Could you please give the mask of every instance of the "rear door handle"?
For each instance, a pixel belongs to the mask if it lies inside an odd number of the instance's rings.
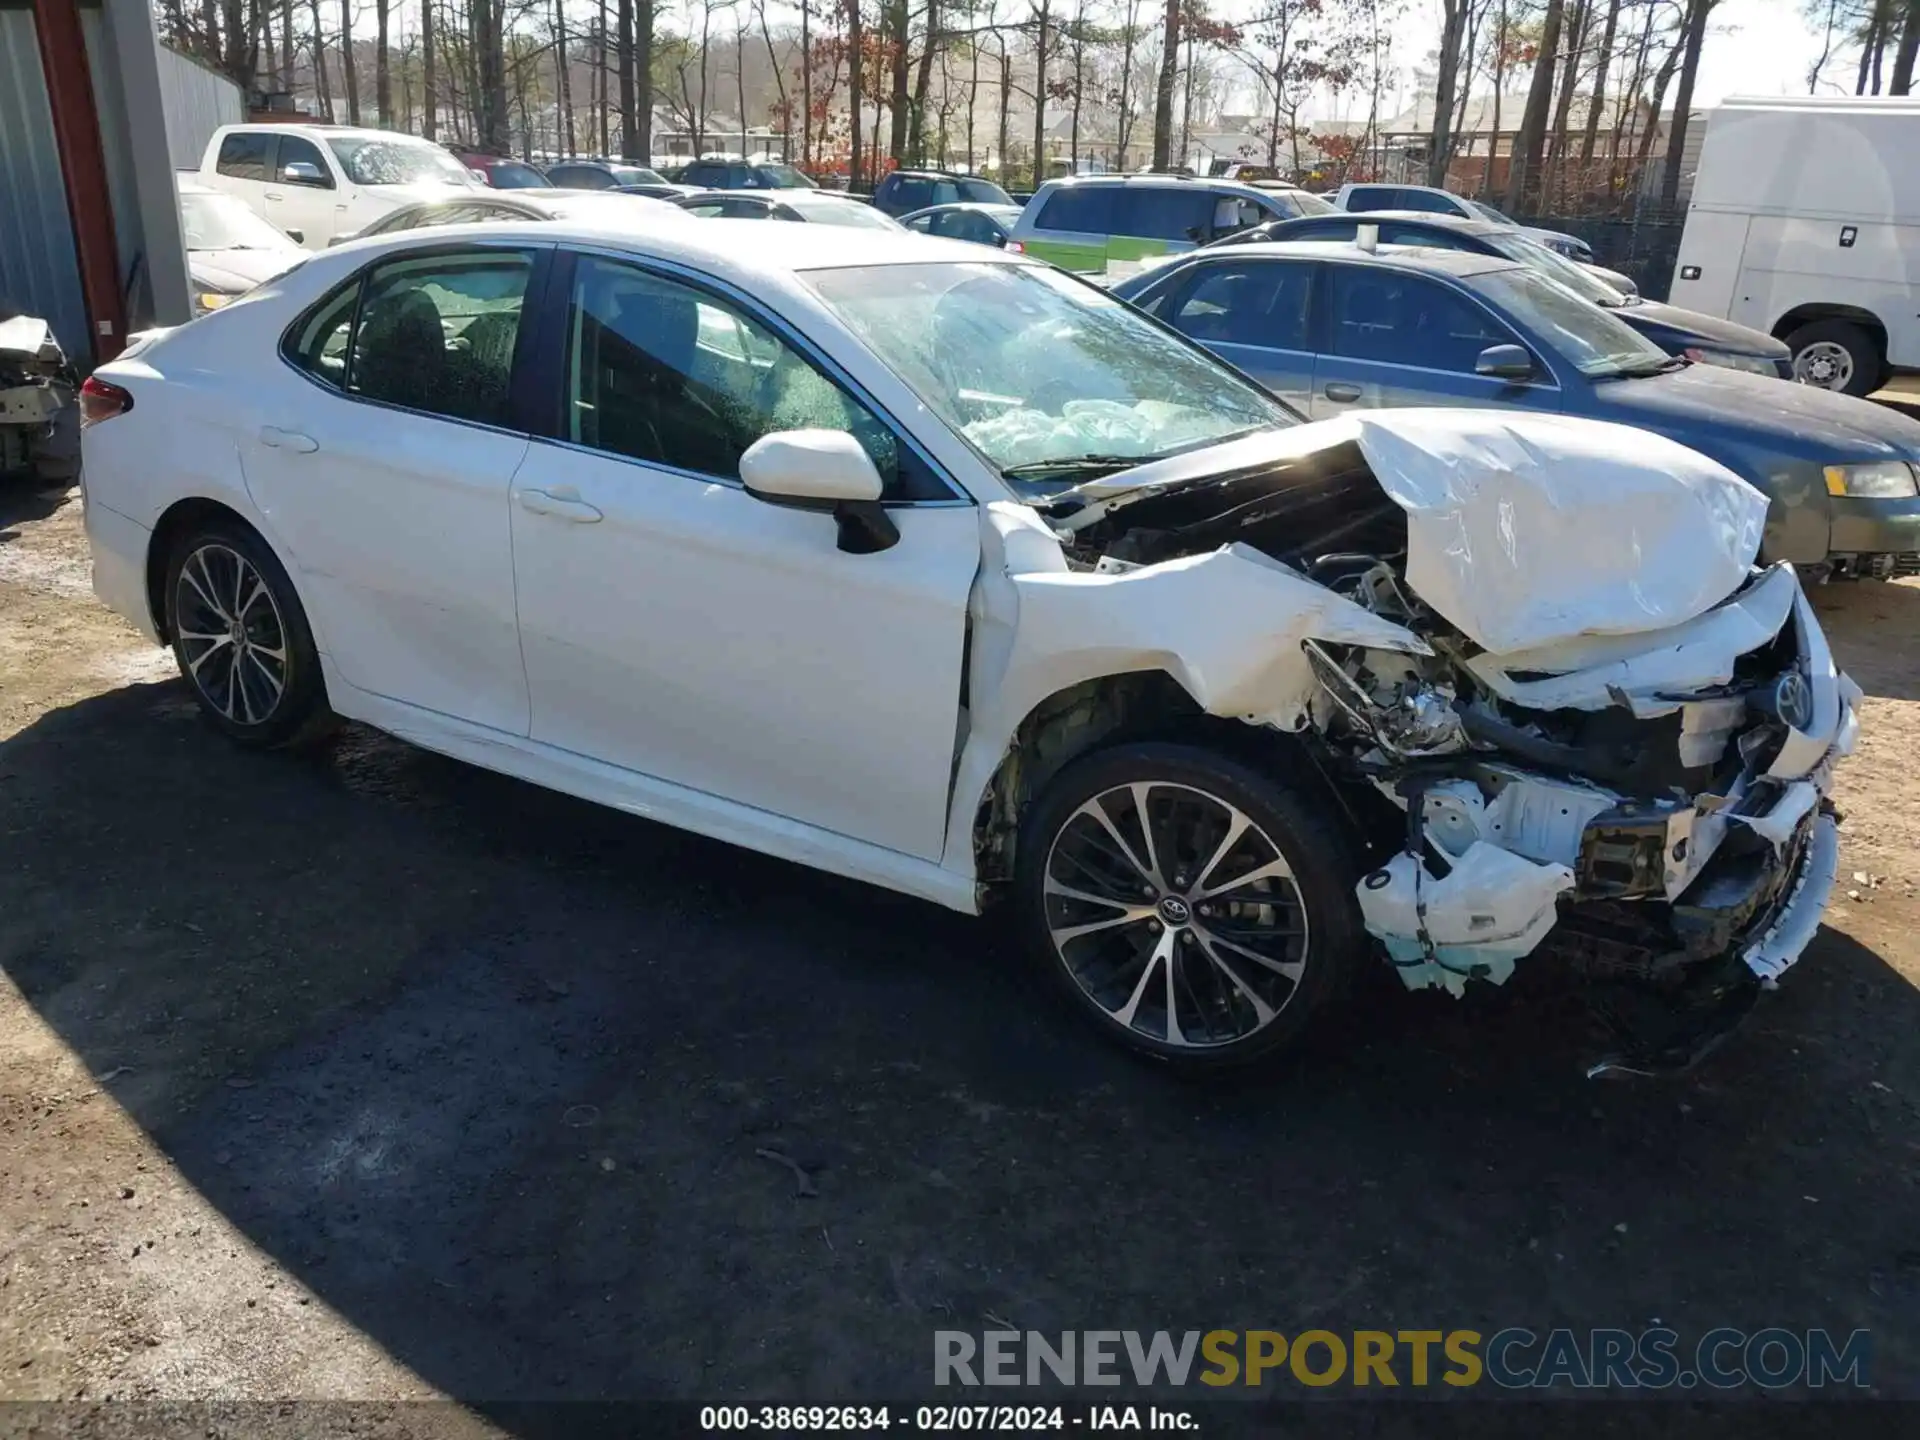
[[[531,513],[550,516],[581,524],[598,523],[603,517],[603,511],[580,499],[577,490],[565,485],[549,490],[536,488],[523,488],[518,492],[520,506]]]
[[[265,198],[269,200],[280,201],[285,199],[284,194],[280,192],[265,192]]]
[[[1340,403],[1351,403],[1361,399],[1363,391],[1360,385],[1343,382],[1329,382],[1323,388],[1323,394],[1328,400]]]
[[[298,453],[313,453],[319,449],[318,441],[304,434],[271,426],[264,426],[259,433],[260,442],[267,447],[285,449]]]

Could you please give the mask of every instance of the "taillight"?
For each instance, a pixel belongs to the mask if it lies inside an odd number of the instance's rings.
[[[127,412],[134,406],[134,397],[123,388],[95,377],[89,377],[82,385],[79,398],[81,425],[83,429]]]

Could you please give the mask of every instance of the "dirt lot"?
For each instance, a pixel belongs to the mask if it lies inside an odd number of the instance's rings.
[[[1111,1053],[1052,1009],[995,927],[570,801],[353,730],[323,759],[244,756],[203,728],[170,665],[90,599],[77,495],[0,491],[0,1397],[27,1398],[534,1397],[899,1398],[925,1395],[935,1327],[1113,1328],[1626,1326],[1871,1328],[1880,1392],[1920,1397],[1920,598],[1915,585],[1832,588],[1819,598],[1837,648],[1868,694],[1863,748],[1842,773],[1846,873],[1867,875],[1778,993],[1708,1065],[1680,1082],[1585,1082],[1593,1041],[1578,1016],[1498,992],[1465,1004],[1378,987],[1296,1067],[1256,1083],[1185,1087]]]

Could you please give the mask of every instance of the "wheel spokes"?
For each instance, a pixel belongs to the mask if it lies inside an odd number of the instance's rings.
[[[1292,998],[1306,969],[1307,925],[1295,878],[1283,852],[1248,814],[1214,794],[1173,781],[1130,781],[1088,798],[1061,825],[1045,864],[1042,904],[1054,951],[1076,985],[1117,1023],[1167,1046],[1201,1048],[1241,1041],[1272,1023]]]
[[[276,711],[287,688],[287,635],[271,590],[262,573],[241,554],[223,545],[209,543],[191,553],[181,567],[176,600],[176,635],[184,670],[210,708],[232,722],[250,726],[264,722]]]

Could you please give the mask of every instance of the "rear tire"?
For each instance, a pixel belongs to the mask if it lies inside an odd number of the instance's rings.
[[[1093,753],[1065,769],[1030,806],[1017,847],[1016,910],[1031,950],[1078,1010],[1113,1041],[1187,1070],[1204,1071],[1265,1060],[1290,1047],[1345,991],[1366,945],[1353,887],[1360,875],[1344,828],[1304,791],[1211,750],[1183,744],[1133,743]]]
[[[305,614],[289,577],[271,550],[257,534],[236,521],[211,520],[195,525],[177,538],[168,559],[165,582],[166,618],[176,660],[203,713],[228,739],[250,748],[295,747],[317,740],[338,723],[327,705],[318,655]]]
[[[1834,319],[1811,322],[1792,332],[1785,340],[1793,355],[1794,378],[1802,383],[1860,397],[1872,394],[1882,386],[1887,366],[1878,343],[1866,329],[1854,323]]]

